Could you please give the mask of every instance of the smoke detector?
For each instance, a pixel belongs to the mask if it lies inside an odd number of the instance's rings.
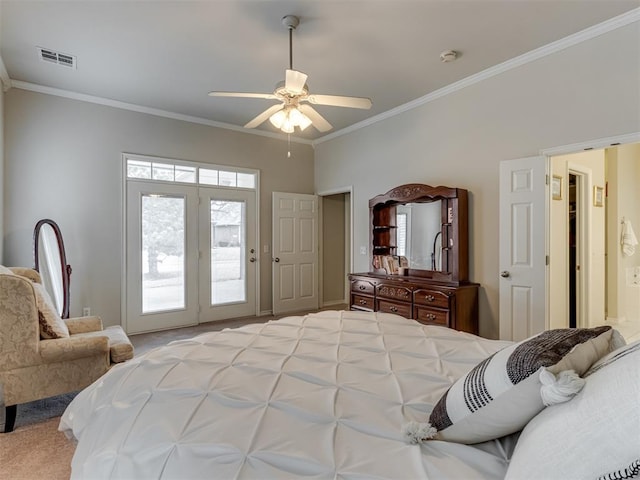
[[[447,51],[443,51],[440,55],[440,60],[445,63],[451,62],[457,59],[458,54],[459,53],[453,50],[445,50]]]

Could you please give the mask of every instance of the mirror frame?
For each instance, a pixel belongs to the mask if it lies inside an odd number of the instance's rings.
[[[395,215],[396,206],[408,203],[423,203],[441,200],[442,263],[442,271],[414,269],[408,269],[407,275],[417,277],[430,278],[436,281],[457,284],[468,281],[468,193],[465,189],[443,186],[432,186],[414,183],[398,186],[383,194],[376,196],[369,201],[370,215],[370,266],[377,247],[374,242],[375,218],[382,214],[386,216]],[[374,270],[374,273],[387,273],[383,270]]]
[[[61,318],[65,319],[69,318],[70,286],[70,278],[72,270],[71,266],[67,264],[64,243],[61,231],[58,225],[52,219],[42,219],[37,222],[34,231],[33,238],[35,270],[40,272],[39,241],[41,229],[44,225],[48,225],[53,229],[57,242],[60,257],[62,277],[63,299],[63,306],[60,314]]]

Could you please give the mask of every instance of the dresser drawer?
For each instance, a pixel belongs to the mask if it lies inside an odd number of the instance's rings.
[[[374,310],[374,301],[373,297],[369,297],[352,294],[351,297],[351,307],[357,309],[372,311]]]
[[[381,300],[377,300],[377,311],[396,314],[407,318],[411,318],[411,305],[409,304],[398,303],[389,301]]]
[[[449,327],[449,310],[433,309],[420,306],[414,306],[414,318],[418,321],[425,324],[439,325],[442,326]]]
[[[449,303],[450,295],[444,292],[435,290],[423,289],[418,289],[413,292],[413,300],[416,305],[422,305],[434,307],[445,308],[449,308]]]
[[[376,291],[377,297],[386,298],[390,299],[403,301],[410,302],[412,301],[412,293],[411,289],[405,287],[386,284],[383,283],[377,286]]]
[[[369,282],[358,280],[351,282],[351,291],[354,293],[360,293],[364,294],[373,295],[374,293],[374,285]]]

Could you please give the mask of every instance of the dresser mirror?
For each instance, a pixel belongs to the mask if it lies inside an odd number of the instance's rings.
[[[397,255],[406,257],[408,262],[408,269],[442,271],[442,239],[441,216],[442,203],[439,199],[431,202],[423,203],[413,203],[399,204],[396,208],[396,225]]]
[[[457,283],[468,280],[468,232],[467,191],[463,189],[441,186],[434,187],[423,184],[405,184],[397,187],[384,194],[375,197],[369,201],[370,213],[372,260],[373,273],[415,276],[446,282]],[[399,268],[394,268],[393,260]]]

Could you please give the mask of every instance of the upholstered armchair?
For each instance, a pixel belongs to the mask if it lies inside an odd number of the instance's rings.
[[[37,271],[30,269],[0,267],[0,385],[1,403],[6,407],[5,432],[13,431],[18,404],[80,390],[92,383],[105,373],[113,364],[133,358],[133,346],[120,326],[103,329],[101,319],[97,317],[85,317],[62,320],[58,319],[66,333],[62,338],[43,339],[43,314],[39,289],[40,277]]]

